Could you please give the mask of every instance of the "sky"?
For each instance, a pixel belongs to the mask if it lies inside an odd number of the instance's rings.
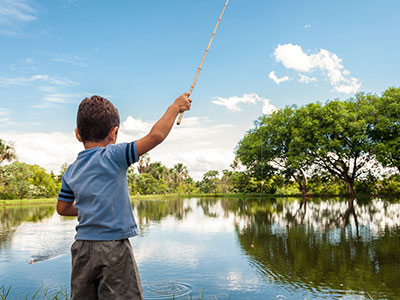
[[[20,161],[41,166],[58,174],[63,163],[72,163],[83,147],[74,137],[77,107],[82,99],[94,95],[100,95],[110,100],[118,108],[121,118],[121,126],[118,143],[142,138],[178,96],[189,89],[226,0],[158,0],[136,1],[53,0],[49,1],[27,0],[0,0],[0,138],[14,144]],[[379,94],[389,87],[399,86],[400,72],[400,39],[396,38],[400,28],[400,0],[374,1],[370,0],[334,1],[308,0],[298,1],[230,0],[191,96],[193,101],[191,110],[185,113],[180,127],[175,125],[165,142],[149,153],[151,161],[160,161],[169,168],[180,162],[187,166],[192,177],[199,180],[206,171],[227,169],[233,160],[235,147],[258,117],[289,105],[303,105],[311,102],[350,98],[359,92]]]

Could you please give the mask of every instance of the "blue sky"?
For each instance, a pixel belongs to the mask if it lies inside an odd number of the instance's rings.
[[[86,96],[96,94],[104,96],[111,100],[119,110],[122,122],[120,141],[139,138],[145,134],[179,94],[188,91],[225,0],[111,1],[67,0],[40,1],[0,0],[0,137],[8,141],[14,141],[20,160],[41,165],[48,169],[57,171],[63,162],[72,162],[82,148],[73,138],[77,105]],[[230,0],[192,95],[193,103],[191,111],[185,114],[182,126],[174,128],[164,145],[151,153],[152,159],[161,161],[169,166],[179,162],[185,163],[194,177],[199,178],[204,171],[213,168],[220,170],[229,166],[235,145],[259,115],[284,106],[338,98],[345,99],[360,91],[379,94],[389,86],[397,86],[400,77],[399,58],[400,41],[397,37],[400,26],[400,1],[300,1]]]

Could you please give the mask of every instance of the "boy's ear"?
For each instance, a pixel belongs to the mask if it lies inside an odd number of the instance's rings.
[[[117,127],[113,127],[110,131],[108,135],[108,136],[114,144],[115,143],[116,143],[118,133],[118,129],[120,128]]]
[[[77,128],[75,128],[75,135],[79,142],[82,142],[82,139],[79,133]]]

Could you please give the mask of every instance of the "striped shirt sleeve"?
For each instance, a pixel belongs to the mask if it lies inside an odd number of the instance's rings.
[[[75,199],[74,193],[73,192],[65,182],[63,178],[62,180],[62,184],[61,189],[58,195],[57,199],[61,201],[68,202],[73,202]]]
[[[138,161],[139,161],[139,157],[137,152],[136,141],[128,143],[111,144],[107,146],[109,158],[111,158],[114,162],[118,164],[119,167],[125,169],[129,168],[129,166]]]
[[[136,140],[135,142],[127,143],[125,147],[125,157],[128,167],[139,160],[138,153],[137,154]]]

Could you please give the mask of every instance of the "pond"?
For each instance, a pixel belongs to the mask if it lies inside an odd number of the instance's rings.
[[[400,299],[400,205],[398,201],[377,199],[362,200],[334,198],[330,199],[264,198],[192,198],[160,201],[141,200],[133,203],[134,214],[141,231],[140,235],[131,239],[139,269],[146,299],[188,299],[188,295],[192,295],[193,299],[243,300],[332,299]],[[69,289],[71,267],[70,246],[74,240],[76,219],[58,216],[53,206],[17,206],[0,208],[0,286],[12,288],[8,300],[25,299],[25,295],[32,295],[43,285],[51,296],[61,289]]]

